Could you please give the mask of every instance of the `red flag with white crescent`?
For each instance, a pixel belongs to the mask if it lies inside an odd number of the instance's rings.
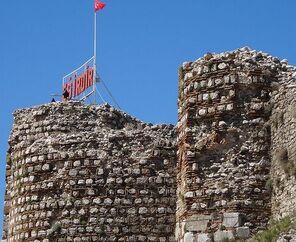
[[[106,4],[97,0],[95,0],[95,12],[96,12],[103,9],[106,5]]]

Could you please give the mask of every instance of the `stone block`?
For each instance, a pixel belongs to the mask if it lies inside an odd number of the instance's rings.
[[[227,66],[228,65],[224,63],[221,63],[217,66],[219,67],[217,68],[221,70],[226,68]]]
[[[194,242],[194,237],[193,233],[189,232],[186,232],[184,236],[184,242]]]
[[[228,228],[233,227],[237,227],[241,226],[242,222],[242,217],[240,213],[224,213],[223,216],[223,226],[227,227]]]
[[[236,237],[240,238],[241,239],[246,239],[250,237],[250,231],[249,227],[239,227],[237,228],[236,229]]]
[[[194,197],[194,192],[188,191],[190,192],[186,192],[185,194],[185,198],[190,198]]]
[[[185,229],[185,222],[178,222],[180,223],[176,223],[175,230],[175,236],[176,240],[181,239],[179,238],[183,237]]]
[[[214,235],[214,242],[220,242],[224,240],[229,239],[229,240],[234,239],[234,236],[232,231],[228,231],[226,230],[224,231],[219,230],[215,232]]]
[[[198,112],[199,115],[202,116],[206,115],[207,114],[207,110],[205,109],[200,109]]]
[[[194,215],[190,217],[185,221],[185,230],[191,232],[202,232],[206,231],[208,224],[211,218],[211,216],[209,215]]]
[[[197,241],[198,242],[212,242],[212,240],[210,234],[204,233],[200,233],[202,234],[198,234]]]

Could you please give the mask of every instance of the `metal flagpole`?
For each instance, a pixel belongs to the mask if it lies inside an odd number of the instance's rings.
[[[96,27],[97,23],[96,16],[96,11],[94,11],[94,69],[93,86],[93,92],[94,100],[94,104],[96,104],[96,99],[95,95],[96,91],[96,74],[97,68],[96,64],[97,66],[96,59],[96,54],[97,42],[96,44],[97,38],[97,28],[96,30],[97,26]]]

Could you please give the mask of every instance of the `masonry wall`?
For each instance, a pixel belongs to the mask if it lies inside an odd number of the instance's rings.
[[[279,219],[288,216],[295,216],[296,212],[296,98],[295,100],[296,92],[295,78],[286,78],[285,76],[284,81],[281,85],[274,88],[273,95],[273,101],[274,105],[271,120],[270,119],[272,130],[272,148],[271,152],[272,158],[272,170],[269,184],[273,188],[272,206],[272,214],[273,219]]]
[[[139,121],[107,105],[99,106],[89,106],[74,102],[55,103],[17,111],[14,115],[14,124],[9,142],[10,146],[6,172],[7,185],[5,201],[5,222],[3,239],[9,242],[24,241],[28,242],[69,241],[174,241],[175,213],[176,196],[175,165],[174,127],[169,125],[149,125]]]
[[[180,71],[179,108],[178,136],[177,193],[177,214],[176,237],[178,241],[221,241],[225,239],[246,239],[252,234],[265,228],[271,215],[271,189],[266,186],[269,179],[271,161],[269,153],[271,144],[269,118],[271,110],[270,95],[271,83],[277,81],[275,77],[276,73],[271,67],[271,65],[261,66],[254,61],[247,64],[245,60],[251,57],[263,60],[262,54],[243,49],[235,52],[216,55],[209,54],[194,62],[184,63]]]
[[[286,216],[295,216],[296,204],[296,120],[295,98],[296,90],[296,68],[268,54],[245,48],[218,54],[208,54],[193,62],[185,62],[179,71],[178,123],[176,128],[171,125],[158,125],[146,124],[108,105],[84,105],[78,102],[54,103],[16,111],[14,115],[14,125],[10,136],[6,172],[5,219],[3,236],[4,242],[95,241],[139,241],[218,242],[228,239],[243,241],[259,231],[265,229],[270,219],[279,219]]]

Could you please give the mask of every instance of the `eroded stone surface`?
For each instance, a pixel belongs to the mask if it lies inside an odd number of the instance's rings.
[[[265,53],[252,50],[246,47],[234,51],[217,54],[209,53],[196,61],[184,63],[180,70],[177,135],[173,126],[146,124],[108,105],[88,106],[77,102],[55,103],[14,112],[15,122],[10,138],[6,174],[7,187],[5,201],[4,239],[11,242],[22,241],[160,241],[220,241],[227,238],[244,239],[265,228],[270,218],[277,219],[294,214],[296,207],[296,131],[295,99],[296,93],[296,68]],[[293,231],[287,235],[283,234],[278,241],[286,241],[293,235]]]
[[[235,234],[235,228],[242,226],[246,227],[244,235],[250,230],[249,236],[267,226],[268,221],[271,217],[273,212],[276,217],[283,217],[294,213],[296,201],[295,196],[296,183],[291,171],[287,172],[287,166],[296,170],[294,155],[296,135],[292,107],[295,101],[295,76],[296,68],[288,65],[286,61],[282,61],[265,53],[252,50],[246,47],[234,51],[217,54],[208,54],[193,62],[185,62],[180,69],[178,109],[179,118],[178,123],[178,149],[177,182],[178,186],[177,195],[177,226],[193,216],[210,214],[212,217],[203,233],[212,233],[216,231],[222,235],[231,232],[235,237],[242,236],[242,228]],[[282,156],[287,159],[280,170],[275,157],[282,146]],[[183,231],[179,231],[177,240],[181,241],[186,231],[186,225]],[[272,185],[275,179],[278,186],[272,195]],[[195,235],[200,232],[192,231]]]
[[[89,106],[76,102],[55,103],[17,111],[14,115],[14,126],[9,140],[10,147],[7,165],[7,188],[6,192],[4,238],[8,241],[156,241],[174,241],[175,211],[176,196],[175,167],[176,160],[174,139],[175,133],[173,125],[150,125],[135,119],[126,114],[107,105],[98,106],[94,105]]]

